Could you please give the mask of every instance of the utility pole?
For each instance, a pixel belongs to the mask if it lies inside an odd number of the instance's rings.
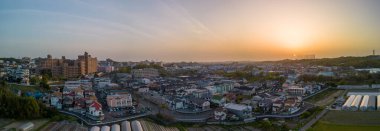
[[[373,50],[373,55],[375,55],[375,50]]]

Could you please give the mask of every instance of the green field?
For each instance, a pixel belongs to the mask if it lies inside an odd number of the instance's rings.
[[[20,85],[14,84],[9,84],[8,87],[10,87],[12,89],[17,89],[23,91],[31,91],[32,92],[37,91],[41,91],[41,88],[37,86],[33,86],[35,85],[31,86]]]
[[[360,125],[342,125],[326,123],[322,122],[318,122],[317,124],[312,127],[314,128],[307,130],[310,131],[378,131],[380,130],[380,126],[376,126]]]
[[[311,131],[318,131],[320,130],[327,131],[331,130],[336,131],[344,130],[345,131],[379,131],[380,129],[380,112],[358,112],[338,111],[329,111],[326,115],[321,118],[312,128]]]

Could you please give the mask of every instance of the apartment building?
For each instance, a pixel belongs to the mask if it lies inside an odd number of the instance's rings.
[[[97,59],[96,57],[94,58],[86,52],[85,51],[84,55],[80,55],[79,54],[78,59],[74,60],[66,59],[63,55],[61,59],[58,59],[54,58],[54,60],[51,55],[47,55],[47,58],[44,58],[40,60],[39,65],[39,69],[40,73],[44,71],[50,71],[52,75],[52,77],[59,78],[75,78],[80,76],[83,75],[94,73],[97,71]]]

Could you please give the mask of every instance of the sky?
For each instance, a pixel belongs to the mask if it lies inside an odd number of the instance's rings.
[[[139,61],[144,60],[167,61],[252,61],[290,59],[295,56],[314,54],[319,58],[325,57],[356,56],[370,55],[374,49],[380,51],[380,0],[280,0],[145,0],[11,0],[0,0],[0,57],[46,57],[47,53],[57,58],[64,56],[68,58],[74,58],[86,51],[102,60],[108,58],[120,61]]]

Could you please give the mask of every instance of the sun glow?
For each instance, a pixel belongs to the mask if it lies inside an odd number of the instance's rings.
[[[287,27],[289,28],[283,28],[278,31],[279,32],[278,36],[279,42],[280,44],[287,48],[294,49],[298,49],[303,47],[307,45],[309,38],[310,40],[309,33],[303,28],[291,28]]]

